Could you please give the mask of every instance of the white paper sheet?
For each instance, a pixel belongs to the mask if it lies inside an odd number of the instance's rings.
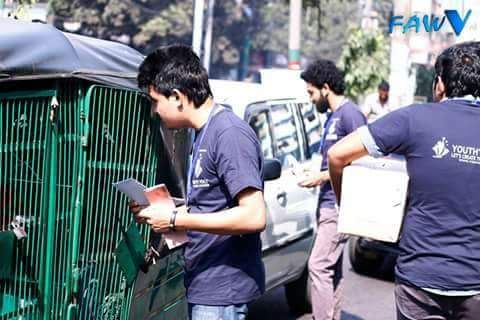
[[[146,188],[143,184],[132,178],[120,181],[113,184],[118,190],[127,195],[129,199],[133,200],[140,205],[149,205],[149,202],[144,193]]]
[[[117,189],[125,194],[132,200],[136,201],[139,205],[143,205],[147,206],[151,204],[150,203],[145,194],[145,190],[153,189],[156,187],[148,188],[143,185],[143,184],[132,178],[128,179],[124,180],[114,183],[114,185]],[[175,248],[189,241],[185,231],[177,231],[163,234],[166,243],[169,249]],[[182,199],[176,198],[171,198],[166,189],[167,197],[172,201],[165,201],[163,205],[165,206],[165,210],[171,210],[175,208],[175,203],[179,203]],[[157,203],[156,206],[160,206]]]

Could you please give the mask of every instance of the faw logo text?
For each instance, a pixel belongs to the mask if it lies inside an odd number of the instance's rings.
[[[457,36],[459,36],[463,30],[472,13],[470,8],[463,17],[459,14],[457,10],[444,10],[444,16],[440,17],[433,15],[424,15],[423,16],[414,15],[405,20],[403,16],[391,16],[389,23],[389,33],[392,33],[396,27],[401,29],[403,34],[413,29],[417,34],[422,27],[427,32],[438,32],[443,26],[447,20]]]

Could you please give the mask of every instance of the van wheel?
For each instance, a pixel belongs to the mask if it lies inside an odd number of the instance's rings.
[[[359,242],[361,237],[350,236],[349,243],[349,257],[351,265],[355,272],[362,274],[369,274],[376,273],[381,263],[382,259],[381,255],[376,252],[367,249],[361,248]]]
[[[311,284],[308,275],[308,267],[305,268],[300,278],[285,285],[285,293],[287,302],[291,312],[297,315],[299,315],[311,312],[311,292],[310,288]]]

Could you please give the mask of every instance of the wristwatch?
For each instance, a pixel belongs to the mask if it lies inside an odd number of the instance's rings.
[[[175,208],[173,211],[172,209],[172,213],[170,219],[169,224],[168,228],[169,226],[170,231],[175,231],[175,226],[176,216],[178,212]]]

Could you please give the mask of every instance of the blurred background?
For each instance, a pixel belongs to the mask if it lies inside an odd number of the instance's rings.
[[[310,61],[319,57],[333,60],[345,71],[348,96],[359,104],[368,93],[374,92],[383,78],[391,83],[390,102],[396,105],[404,105],[416,101],[427,101],[431,98],[432,65],[436,57],[443,49],[452,44],[480,38],[479,29],[480,0],[474,0],[315,0],[177,0],[173,1],[153,0],[22,0],[0,0],[0,17],[14,16],[20,19],[39,21],[50,23],[62,30],[124,43],[133,47],[145,54],[162,45],[176,43],[192,45],[208,70],[211,78],[260,82],[260,70],[267,68],[301,69]],[[389,18],[394,15],[410,16],[417,13],[443,16],[444,9],[457,9],[462,18],[470,8],[472,14],[462,34],[457,37],[447,22],[439,32],[426,33],[422,28],[418,33],[412,32],[402,33],[399,27],[391,35],[388,31]]]

